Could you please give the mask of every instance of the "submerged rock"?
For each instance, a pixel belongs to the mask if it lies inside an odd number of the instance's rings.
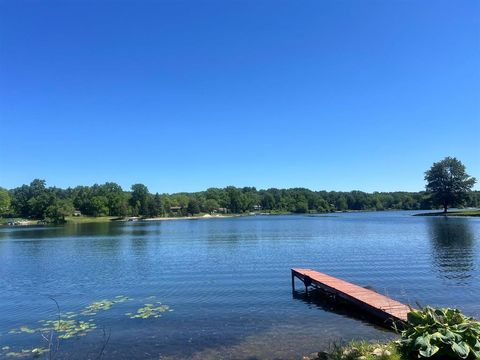
[[[321,351],[323,352],[318,352],[312,353],[308,355],[302,357],[302,360],[329,360],[331,357],[329,353],[327,352],[325,352]]]
[[[377,348],[373,350],[372,355],[379,357],[384,356],[391,356],[391,352],[389,350],[380,348]]]
[[[343,351],[343,357],[356,357],[360,355],[360,351],[357,348],[353,347],[348,349],[347,349]]]

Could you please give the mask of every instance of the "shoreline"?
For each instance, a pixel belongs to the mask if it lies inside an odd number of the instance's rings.
[[[438,212],[432,212],[415,214],[414,216],[420,216],[433,217],[437,216],[450,217],[480,217],[480,211],[479,209],[475,209],[473,210],[465,210],[446,212],[448,213],[442,212],[444,211]]]
[[[160,217],[146,218],[138,219],[138,221],[158,221],[179,220],[192,220],[211,219],[232,218],[236,217],[240,217],[249,216],[249,215],[238,214],[220,215],[211,215],[205,214],[207,215],[199,216],[190,216],[168,217]],[[127,220],[120,220],[123,221],[129,221]]]
[[[291,215],[303,215],[307,216],[326,215],[335,216],[342,213],[386,212],[401,211],[407,210],[389,210],[354,210],[314,213],[305,213],[299,214],[288,212],[275,212],[267,213],[262,212],[239,214],[214,214],[216,215],[207,214],[196,216],[178,216],[168,217],[164,216],[144,218],[138,217],[99,216],[101,217],[82,216],[80,217],[69,216],[65,218],[66,222],[63,224],[95,223],[106,222],[151,221],[186,220],[216,219],[254,216],[268,216]],[[467,210],[455,210],[447,213],[441,212],[425,212],[414,214],[411,216],[441,217],[480,217],[480,209],[471,209]],[[24,226],[45,225],[44,220],[29,219],[13,218],[14,226]],[[8,220],[4,218],[0,223],[1,227],[13,226],[8,224]]]

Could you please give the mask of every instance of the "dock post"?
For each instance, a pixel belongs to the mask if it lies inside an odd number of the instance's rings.
[[[303,283],[304,281],[306,295],[308,296],[309,294],[308,285],[309,287],[312,283],[312,281],[310,277],[306,275],[303,278]]]
[[[291,270],[291,276],[292,292],[296,291],[295,290],[295,276],[293,270]]]

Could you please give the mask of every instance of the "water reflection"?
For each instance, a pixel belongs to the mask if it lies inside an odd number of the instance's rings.
[[[469,219],[453,219],[444,217],[432,218],[427,219],[429,228],[429,232],[432,249],[432,253],[435,266],[443,278],[454,281],[459,284],[464,284],[469,283],[475,269],[475,248],[474,250],[475,241],[474,236]]]
[[[33,226],[11,227],[0,229],[0,238],[28,240],[49,238],[72,237],[70,236],[81,237],[118,236],[123,234],[123,224],[116,222],[100,222],[98,223],[68,223],[64,225],[47,225]]]
[[[156,222],[135,222],[129,223],[129,222],[122,224],[121,230],[123,235],[128,235],[138,237],[143,237],[157,235],[161,235],[161,220]]]

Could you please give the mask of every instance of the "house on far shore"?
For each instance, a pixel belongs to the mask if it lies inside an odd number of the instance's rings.
[[[217,210],[214,210],[214,213],[221,213],[226,214],[230,211],[226,208],[220,207],[222,208],[218,208]]]
[[[171,206],[170,209],[171,212],[176,213],[182,210],[184,208],[180,206]]]
[[[262,210],[262,206],[260,205],[254,205],[253,208],[254,211],[260,211]]]
[[[82,216],[82,215],[81,211],[77,210],[76,209],[73,213],[73,216]]]

